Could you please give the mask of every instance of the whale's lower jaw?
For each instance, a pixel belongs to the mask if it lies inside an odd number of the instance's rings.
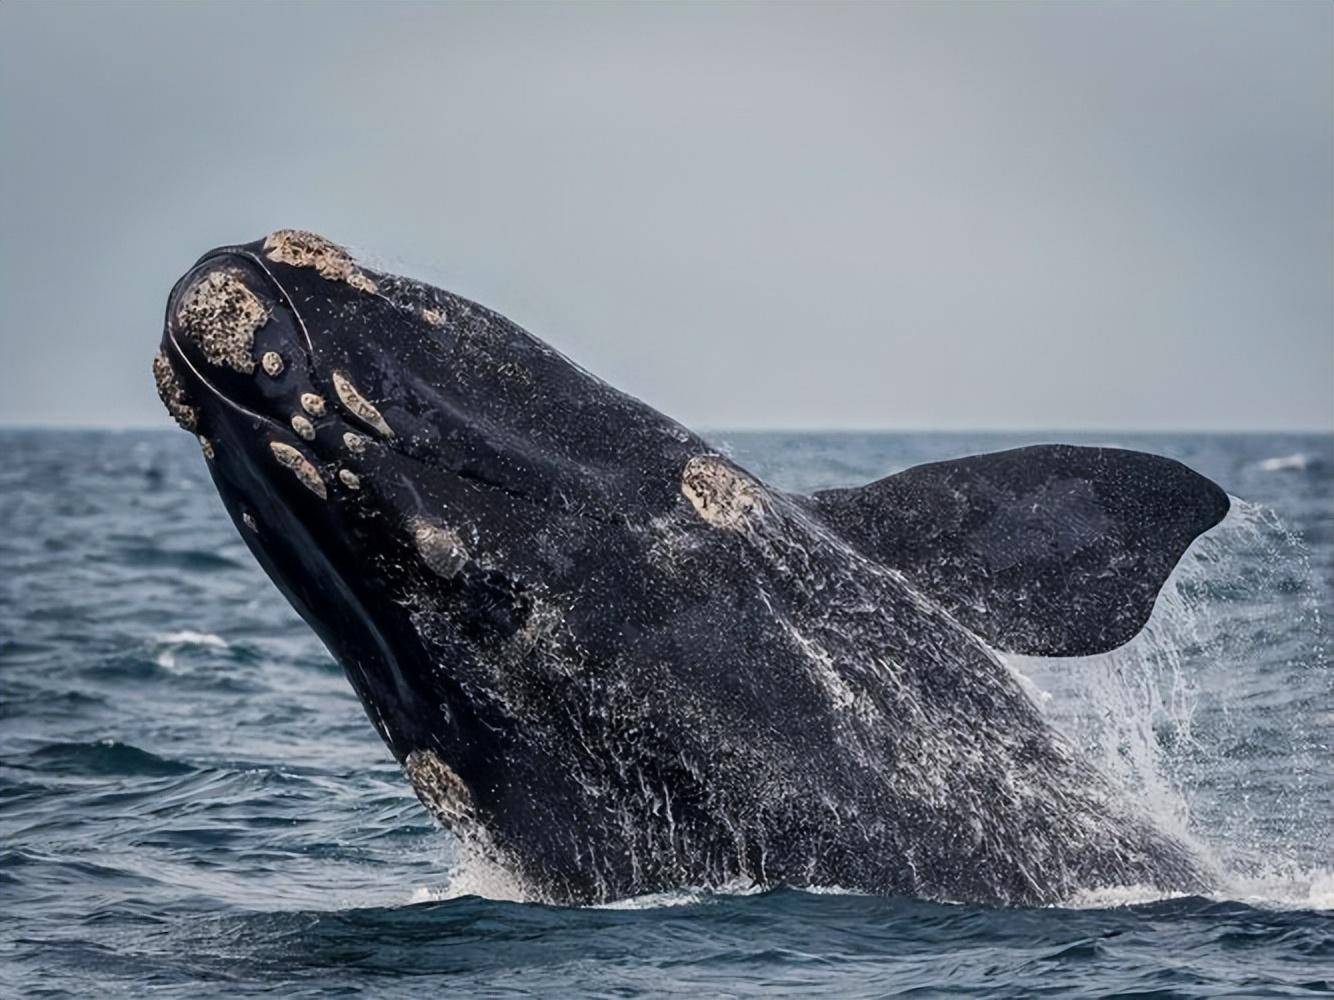
[[[1132,884],[1198,892],[1209,880],[1187,848],[1158,832],[1056,734],[981,639],[1010,651],[1069,655],[1106,649],[1135,633],[1180,552],[1226,512],[1226,496],[1182,465],[1139,453],[1051,446],[924,466],[864,487],[797,497],[772,488],[669,419],[596,379],[499,315],[442,290],[359,266],[344,249],[311,234],[286,231],[207,254],[173,290],[154,378],[172,418],[198,437],[225,507],[260,564],[343,665],[368,714],[426,807],[471,850],[508,870],[533,898],[587,903],[683,886],[816,885],[980,903],[1050,904],[1086,888]]]

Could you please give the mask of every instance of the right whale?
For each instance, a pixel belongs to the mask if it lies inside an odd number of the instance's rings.
[[[1171,459],[1111,448],[1041,446],[920,466],[862,487],[798,496],[768,486],[677,423],[598,380],[501,316],[439,288],[361,267],[342,247],[308,233],[285,231],[207,253],[172,290],[154,376],[175,420],[198,436],[224,505],[254,556],[344,667],[368,714],[428,809],[472,850],[503,866],[532,899],[585,903],[680,887],[791,884],[999,904],[1056,903],[1083,889],[1132,884],[1188,893],[1207,889],[1212,874],[1188,846],[1162,830],[1052,728],[993,650],[1066,657],[1107,651],[1135,636],[1148,618],[1161,585],[1194,538],[1223,519],[1230,501],[1218,486]]]

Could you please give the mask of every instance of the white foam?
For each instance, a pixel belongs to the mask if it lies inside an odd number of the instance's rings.
[[[214,634],[188,630],[166,633],[154,637],[152,644],[158,651],[154,661],[158,667],[171,672],[177,672],[178,664],[175,653],[178,649],[189,647],[216,649],[226,649],[230,646],[225,640]]]
[[[1334,869],[1278,870],[1252,876],[1229,876],[1223,886],[1206,894],[1206,898],[1219,902],[1238,902],[1259,908],[1329,910],[1334,909]],[[1130,885],[1104,888],[1080,892],[1058,905],[1062,908],[1097,909],[1137,906],[1175,898],[1184,898],[1187,894],[1167,892],[1149,885]]]
[[[693,887],[635,896],[596,905],[592,908],[616,910],[643,910],[694,905],[719,897],[742,897],[758,894],[766,888],[748,880],[738,879],[713,888]]]
[[[602,904],[596,904],[591,908],[598,909],[632,911],[679,907],[695,905],[705,901],[710,894],[702,890],[690,889],[682,889],[631,897]]]
[[[469,851],[460,844],[461,855],[448,870],[444,886],[421,886],[413,889],[408,900],[409,904],[444,901],[469,896],[475,896],[494,901],[513,902],[528,902],[532,900],[514,875],[495,862]]]
[[[1256,906],[1290,909],[1334,910],[1334,869],[1321,868],[1301,869],[1276,869],[1251,876],[1232,876],[1227,886],[1215,894],[1211,894],[1211,898],[1232,900]]]
[[[212,633],[207,633],[187,630],[162,634],[156,637],[155,642],[161,645],[178,647],[183,646],[195,646],[219,649],[229,648],[227,641]]]
[[[1311,458],[1304,453],[1297,452],[1289,455],[1272,457],[1263,460],[1258,463],[1258,467],[1263,471],[1270,472],[1290,470],[1302,471],[1308,468],[1311,463]]]
[[[1184,898],[1190,894],[1168,891],[1149,885],[1137,884],[1131,885],[1106,887],[1081,891],[1055,906],[1062,909],[1111,909],[1143,905],[1174,898]]]
[[[1324,910],[1334,910],[1334,870],[1324,870],[1315,875],[1311,880],[1307,888],[1306,903],[1310,908]]]

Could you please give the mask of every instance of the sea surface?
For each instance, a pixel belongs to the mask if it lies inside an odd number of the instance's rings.
[[[255,564],[222,510],[193,440],[178,432],[0,431],[0,994],[7,996],[672,996],[1327,996],[1334,992],[1334,714],[1329,628],[1334,570],[1334,436],[1286,435],[712,433],[711,440],[775,485],[801,490],[863,482],[914,464],[1044,440],[1115,444],[1177,456],[1244,501],[1186,556],[1142,637],[1110,655],[1078,660],[1010,660],[1050,718],[1166,826],[1183,834],[1227,876],[1213,896],[1162,898],[1135,886],[1078,898],[1059,908],[1001,909],[822,891],[681,892],[596,908],[561,908],[503,899],[485,874],[458,866],[451,836],[433,827],[364,716],[339,668]]]

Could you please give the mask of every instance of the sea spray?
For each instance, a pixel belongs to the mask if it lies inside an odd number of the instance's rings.
[[[1221,874],[1223,895],[1301,902],[1328,878],[1329,832],[1322,804],[1315,799],[1311,780],[1329,743],[1329,730],[1302,720],[1319,720],[1318,706],[1289,702],[1331,686],[1330,660],[1321,608],[1323,586],[1304,542],[1270,507],[1235,499],[1227,520],[1195,542],[1160,594],[1148,626],[1128,644],[1099,656],[1063,659],[1007,656],[1005,661],[1038,692],[1037,701],[1054,724],[1165,829],[1194,844]],[[1324,681],[1288,684],[1286,676],[1270,689],[1264,704],[1238,711],[1235,675],[1254,672],[1256,646],[1284,648],[1284,655],[1261,669],[1286,673],[1319,671]],[[1255,733],[1256,712],[1273,721]],[[1262,796],[1253,795],[1257,781],[1266,783]],[[1238,758],[1254,758],[1251,765],[1238,767]],[[1281,760],[1281,775],[1270,771]]]

